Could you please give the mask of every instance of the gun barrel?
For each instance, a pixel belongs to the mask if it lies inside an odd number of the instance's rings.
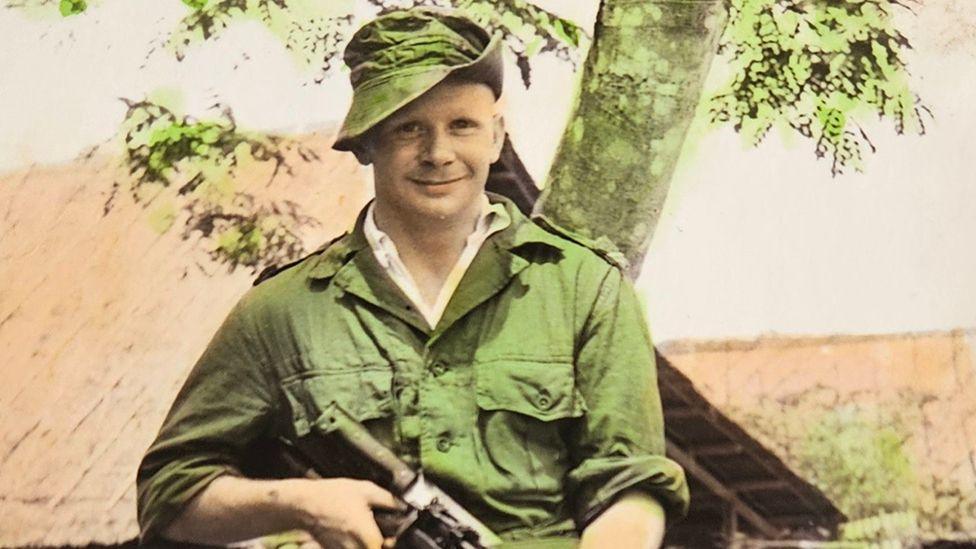
[[[418,475],[391,451],[376,440],[366,428],[335,403],[331,403],[325,410],[318,422],[323,423],[327,432],[334,431],[353,449],[369,462],[372,467],[386,472],[390,477],[390,484],[387,488],[391,489],[396,495],[401,496],[410,486],[414,485]]]

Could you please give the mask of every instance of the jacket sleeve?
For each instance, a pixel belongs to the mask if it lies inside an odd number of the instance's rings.
[[[195,496],[217,477],[226,474],[239,475],[239,465],[244,448],[268,430],[277,394],[256,341],[255,332],[246,318],[246,296],[230,314],[192,370],[163,423],[159,433],[142,460],[137,477],[138,515],[143,543],[155,539]]]
[[[576,364],[577,385],[587,410],[584,416],[572,434],[577,464],[569,473],[570,490],[575,496],[577,526],[581,529],[607,508],[625,491],[636,489],[645,491],[664,506],[669,521],[685,516],[689,503],[689,494],[684,472],[678,464],[666,457],[663,419],[652,342],[640,304],[631,285],[618,268],[610,268],[601,281],[598,294],[586,321],[578,345]]]

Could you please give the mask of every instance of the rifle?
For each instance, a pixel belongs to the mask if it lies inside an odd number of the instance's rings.
[[[367,429],[336,404],[332,403],[324,411],[311,433],[297,440],[295,444],[281,440],[280,460],[295,473],[310,478],[318,478],[342,476],[370,480],[390,491],[405,504],[406,512],[376,511],[377,521],[384,536],[396,538],[395,549],[484,549],[501,543],[500,538],[440,489],[424,477],[422,472],[416,472],[373,437]]]

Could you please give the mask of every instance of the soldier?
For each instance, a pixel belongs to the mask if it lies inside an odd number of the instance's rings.
[[[546,547],[655,547],[660,544],[666,516],[680,516],[687,507],[688,490],[680,467],[665,457],[662,419],[651,342],[635,293],[611,256],[543,220],[528,220],[508,199],[484,192],[490,164],[499,158],[505,128],[496,103],[503,89],[501,42],[467,19],[443,10],[420,9],[390,12],[363,26],[353,37],[343,56],[350,69],[355,98],[333,148],[353,152],[361,163],[373,165],[376,198],[361,213],[353,230],[322,250],[255,285],[229,315],[185,383],[138,472],[139,516],[144,542],[161,538],[217,545],[292,529],[306,530],[322,547],[381,547],[384,543],[373,510],[398,507],[393,495],[373,483],[345,478],[261,480],[243,477],[241,465],[256,440],[279,438],[294,440],[311,432],[325,407],[338,404],[411,466],[421,471],[504,540],[557,540]]]

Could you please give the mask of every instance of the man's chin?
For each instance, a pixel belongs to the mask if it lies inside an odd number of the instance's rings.
[[[421,208],[418,208],[419,217],[428,219],[432,222],[438,222],[452,219],[460,215],[462,209],[453,204],[446,204],[442,202],[436,202],[423,205]]]
[[[469,216],[473,208],[473,200],[469,200],[467,196],[454,196],[450,193],[439,194],[435,193],[423,193],[413,204],[414,213],[421,218],[426,218],[433,222],[440,222]]]

